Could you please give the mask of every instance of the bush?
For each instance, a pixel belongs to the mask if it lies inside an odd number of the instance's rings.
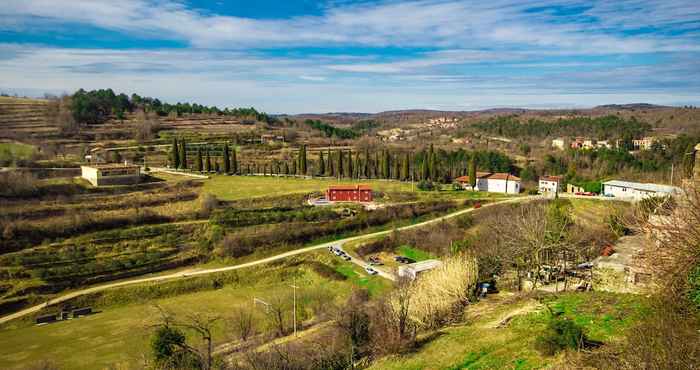
[[[582,348],[586,341],[586,337],[581,327],[572,321],[565,318],[555,317],[549,321],[548,326],[545,332],[536,338],[535,348],[544,355],[551,356],[565,349],[578,349]]]
[[[430,191],[435,190],[435,186],[433,182],[429,180],[423,180],[419,182],[417,186],[418,189],[424,191]]]
[[[0,197],[28,197],[37,195],[39,191],[37,179],[30,174],[13,171],[0,173]]]

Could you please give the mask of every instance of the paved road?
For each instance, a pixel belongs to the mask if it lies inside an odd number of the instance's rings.
[[[12,314],[0,318],[0,324],[37,312],[48,305],[54,305],[84,295],[118,287],[143,283],[156,282],[229,271],[260,265],[317,250],[327,248],[333,245],[341,245],[348,242],[372,238],[389,234],[394,230],[387,230],[343,239],[294,250],[258,260],[232,266],[199,270],[188,272],[182,272],[152,277],[117,282],[100,285],[68,293],[50,300],[46,303],[27,308]],[[426,221],[398,228],[396,230],[406,230],[425,226],[475,211],[474,207],[458,211]],[[540,196],[526,196],[485,204],[480,208],[486,208],[499,204],[523,202],[541,198]],[[390,279],[394,276],[384,272],[382,276]],[[356,262],[364,267],[364,262]]]

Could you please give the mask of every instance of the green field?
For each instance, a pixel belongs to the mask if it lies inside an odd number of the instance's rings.
[[[308,179],[280,177],[250,176],[230,176],[214,175],[210,180],[204,180],[203,192],[212,194],[222,200],[234,200],[267,196],[274,196],[325,191],[330,185],[342,185],[363,184],[370,185],[374,191],[394,193],[399,192],[415,192],[419,198],[433,198],[480,199],[484,198],[491,199],[502,199],[505,195],[463,191],[455,191],[449,190],[425,192],[416,190],[411,183],[391,180],[344,180],[312,178]],[[445,189],[451,188],[445,185]]]
[[[449,327],[441,330],[435,335],[422,336],[422,345],[414,352],[401,356],[393,356],[381,359],[372,365],[371,369],[394,369],[398,370],[431,369],[539,369],[557,362],[561,356],[545,357],[536,350],[534,344],[538,335],[544,331],[549,314],[537,301],[530,299],[512,303],[493,303],[491,298],[470,307],[467,312],[477,312],[466,325]],[[619,340],[630,325],[643,319],[648,310],[643,297],[638,296],[597,292],[571,293],[554,296],[545,302],[556,312],[561,312],[563,316],[574,321],[581,326],[590,339],[607,342]],[[495,327],[505,318],[514,315],[512,320],[506,327],[500,328]]]
[[[17,160],[26,160],[31,158],[37,151],[36,147],[27,144],[17,143],[0,143],[0,162],[6,161]]]
[[[153,324],[159,319],[155,304],[181,316],[193,313],[212,313],[224,317],[231,316],[237,307],[252,307],[253,296],[269,301],[278,296],[287,298],[291,293],[289,286],[293,281],[299,288],[300,319],[309,320],[313,315],[314,302],[322,302],[324,308],[333,305],[340,305],[350,293],[353,285],[367,288],[377,293],[389,288],[389,284],[376,277],[367,277],[359,268],[320,251],[312,255],[290,259],[282,263],[268,265],[264,267],[239,271],[240,280],[227,283],[220,288],[154,298],[148,296],[151,291],[148,284],[127,288],[111,290],[106,297],[107,301],[104,306],[99,299],[93,303],[99,313],[82,318],[40,326],[31,325],[24,321],[15,321],[0,329],[0,342],[3,348],[0,352],[0,368],[20,368],[34,362],[48,360],[59,364],[64,369],[103,368],[112,364],[136,365],[151,354],[149,344]],[[329,264],[335,264],[335,268],[356,275],[346,280],[335,280],[321,277],[303,262],[313,260]],[[215,329],[214,344],[229,342],[232,335],[224,319]],[[256,323],[266,323],[264,312],[256,311]],[[177,291],[177,284],[171,282],[172,289],[162,290],[171,293]],[[199,344],[199,339],[190,333],[191,344]],[[129,302],[123,304],[115,303],[120,297]],[[291,316],[286,319],[291,322]]]
[[[415,261],[421,261],[430,259],[434,258],[432,255],[422,250],[408,246],[409,245],[406,245],[399,247],[398,252],[401,255],[409,258]]]

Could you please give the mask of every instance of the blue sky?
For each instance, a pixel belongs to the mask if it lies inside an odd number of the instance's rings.
[[[0,91],[31,95],[110,87],[117,91],[159,97],[169,102],[188,101],[225,106],[252,106],[274,113],[349,111],[375,112],[384,110],[417,108],[455,110],[469,110],[494,107],[524,107],[537,108],[586,107],[600,104],[642,102],[682,105],[700,105],[700,3],[696,0],[647,1],[643,0],[591,1],[567,0],[500,0],[478,1],[434,0],[399,1],[303,0],[210,1],[146,0],[4,0],[0,10]]]

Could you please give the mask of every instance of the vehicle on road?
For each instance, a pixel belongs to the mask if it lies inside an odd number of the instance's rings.
[[[394,258],[396,262],[402,263],[406,264],[415,263],[415,260],[412,259],[404,256],[395,256]]]
[[[366,272],[371,275],[375,275],[378,274],[378,271],[369,266],[365,267]]]
[[[350,261],[351,259],[351,257],[349,255],[345,254],[344,253],[341,257],[342,259],[346,261]]]
[[[370,265],[383,265],[383,262],[377,257],[373,256],[368,258]]]

